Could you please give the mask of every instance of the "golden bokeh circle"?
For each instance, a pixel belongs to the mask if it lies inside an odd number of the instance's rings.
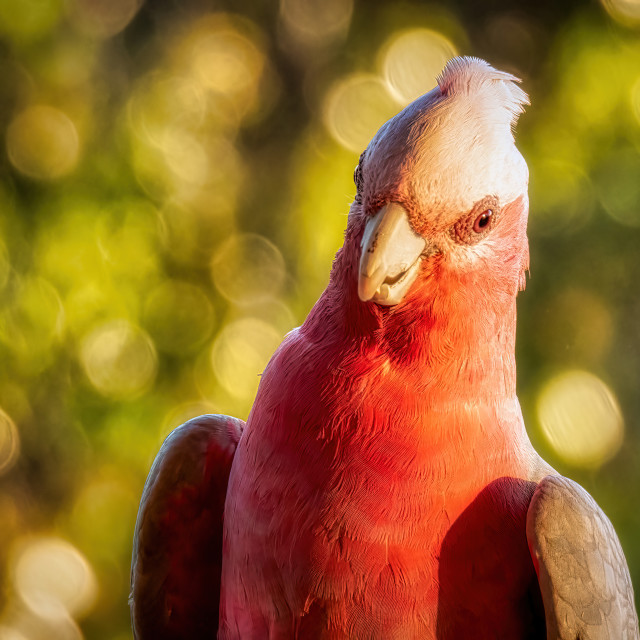
[[[78,134],[75,125],[63,111],[47,105],[35,105],[24,110],[16,116],[7,129],[6,143],[8,156],[14,167],[26,176],[40,180],[55,180],[70,173],[75,167],[78,160],[80,147]]]
[[[278,294],[284,282],[286,273],[284,259],[280,251],[271,241],[260,235],[251,233],[233,234],[216,251],[211,264],[211,272],[214,283],[219,292],[229,301],[242,305],[251,304],[271,298]]]
[[[95,388],[103,395],[116,398],[125,398],[137,396],[147,390],[151,385],[156,375],[158,363],[154,343],[145,332],[125,320],[114,320],[96,328],[83,340],[80,351],[80,358],[87,377]]]
[[[362,152],[380,127],[398,111],[398,104],[391,96],[384,81],[375,75],[356,73],[341,79],[332,86],[325,100],[323,114],[325,126],[335,139],[346,148],[356,153]]]
[[[544,387],[538,398],[537,407],[538,418],[543,435],[556,454],[567,463],[588,469],[597,468],[616,454],[622,444],[624,433],[624,424],[621,410],[611,389],[601,380],[589,372],[578,370],[571,370],[551,379]]]
[[[92,568],[84,556],[70,543],[58,537],[40,537],[32,539],[23,540],[16,550],[13,565],[13,573],[15,590],[24,603],[35,613],[42,617],[52,619],[83,615],[91,609],[97,598],[97,582]]]
[[[240,319],[225,326],[214,342],[211,353],[211,365],[218,381],[225,391],[238,400],[251,401],[255,395],[263,370],[282,339],[282,334],[270,324],[258,318],[249,317]]]
[[[382,71],[385,79],[393,95],[401,104],[406,105],[436,86],[436,78],[449,60],[457,55],[456,48],[450,40],[438,32],[425,28],[408,30],[394,34],[382,48]]]
[[[288,35],[301,44],[314,46],[327,45],[346,32],[349,26],[353,12],[353,0],[325,0],[321,2],[314,0],[280,0],[280,15]]]

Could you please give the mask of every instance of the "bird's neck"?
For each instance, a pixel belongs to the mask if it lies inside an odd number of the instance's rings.
[[[438,282],[420,288],[400,304],[390,307],[360,301],[357,294],[357,252],[347,246],[350,238],[336,258],[330,284],[305,323],[305,330],[310,338],[331,342],[335,345],[336,357],[341,348],[347,363],[354,360],[365,361],[378,364],[383,369],[393,368],[405,372],[406,382],[427,393],[435,400],[476,403],[490,401],[495,398],[514,398],[516,393],[515,341],[516,319],[515,290],[493,291],[463,277],[449,280],[441,276]]]

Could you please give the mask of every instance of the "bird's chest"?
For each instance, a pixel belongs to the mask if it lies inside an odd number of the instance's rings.
[[[244,541],[243,573],[259,586],[251,606],[262,601],[260,615],[268,619],[272,637],[291,637],[292,629],[302,638],[348,638],[478,637],[478,625],[494,630],[502,624],[507,638],[524,638],[521,621],[528,619],[527,592],[534,575],[526,543],[525,518],[532,487],[519,478],[513,464],[473,443],[466,452],[442,439],[418,443],[409,427],[400,435],[392,428],[372,434],[307,441],[286,440],[270,451],[269,472],[244,502],[245,523],[237,533]],[[360,407],[360,424],[372,419],[376,407]],[[289,447],[302,454],[292,466]]]
[[[482,460],[456,465],[441,452],[428,463],[413,458],[398,466],[401,447],[382,441],[378,446],[381,453],[376,464],[366,464],[353,453],[343,480],[335,485],[337,493],[329,493],[320,519],[310,518],[310,530],[316,532],[308,548],[305,544],[300,566],[317,578],[306,585],[311,598],[325,607],[327,619],[340,618],[353,624],[349,637],[368,637],[365,630],[375,628],[374,637],[418,637],[417,630],[426,637],[451,638],[480,637],[478,628],[492,629],[490,637],[522,638],[531,619],[528,591],[535,578],[526,540],[525,521],[533,484],[512,476],[508,470],[490,466],[480,475],[474,469]]]

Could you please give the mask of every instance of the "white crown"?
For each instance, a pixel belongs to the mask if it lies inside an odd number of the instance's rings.
[[[517,84],[521,80],[509,73],[497,70],[485,61],[475,57],[456,57],[449,61],[437,79],[438,84],[442,97],[465,96],[478,99],[487,114],[497,109],[505,113],[506,121],[513,128],[519,116],[524,110],[524,106],[529,104],[528,96]]]

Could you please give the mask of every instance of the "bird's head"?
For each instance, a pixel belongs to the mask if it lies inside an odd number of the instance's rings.
[[[360,300],[387,306],[396,305],[434,286],[433,280],[465,280],[472,286],[497,288],[511,297],[522,287],[528,263],[528,248],[526,236],[528,168],[514,142],[512,129],[528,98],[512,75],[499,71],[477,58],[464,57],[450,60],[438,79],[438,86],[412,103],[381,127],[362,155],[355,173],[357,195],[350,214],[350,225],[361,240],[358,273],[358,295]]]

